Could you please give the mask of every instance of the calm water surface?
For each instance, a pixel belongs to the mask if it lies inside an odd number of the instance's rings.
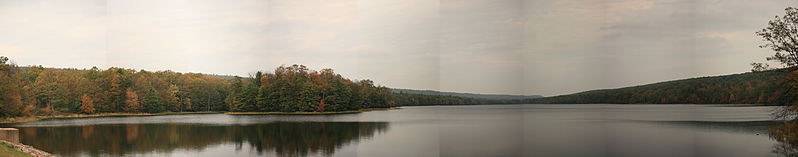
[[[20,129],[23,143],[63,156],[184,156],[188,157],[279,156],[361,156],[365,157],[384,156],[408,157],[443,156],[483,157],[488,156],[554,156],[558,157],[603,156],[621,157],[652,156],[670,157],[674,156],[743,157],[782,156],[784,145],[768,137],[768,129],[782,123],[771,121],[770,113],[775,107],[740,107],[693,105],[622,105],[589,104],[585,105],[498,105],[405,107],[400,110],[376,111],[356,114],[303,116],[299,115],[231,115],[217,114],[138,117],[116,117],[81,119],[49,120],[21,124],[13,126]]]

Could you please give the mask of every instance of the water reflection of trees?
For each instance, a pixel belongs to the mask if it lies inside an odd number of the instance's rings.
[[[76,155],[85,153],[93,156],[102,154],[119,155],[134,153],[159,152],[169,152],[177,149],[200,150],[210,146],[226,143],[234,143],[239,151],[244,144],[249,146],[260,154],[267,152],[273,152],[281,156],[306,156],[310,154],[332,155],[339,148],[350,143],[356,143],[362,138],[371,138],[375,133],[387,130],[388,124],[384,122],[277,122],[275,123],[248,125],[209,125],[187,124],[131,124],[109,125],[70,126],[60,127],[36,127],[20,128],[23,143],[54,153],[66,156]]]
[[[779,142],[778,144],[774,146],[773,152],[781,156],[798,157],[798,122],[788,122],[781,125],[775,127],[770,130],[770,138]]]

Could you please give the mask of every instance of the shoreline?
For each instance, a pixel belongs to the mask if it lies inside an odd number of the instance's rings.
[[[224,114],[235,115],[325,115],[344,114],[349,114],[366,112],[371,111],[393,110],[397,110],[401,108],[397,107],[392,107],[390,108],[370,108],[357,110],[347,111],[324,112],[224,112]]]
[[[217,111],[204,111],[200,112],[174,112],[152,113],[109,113],[87,114],[64,114],[44,116],[15,117],[13,118],[4,118],[0,119],[0,124],[11,124],[31,122],[50,119],[63,119],[86,118],[109,117],[124,117],[145,116],[149,116],[172,115],[195,114],[213,114],[224,113]]]
[[[234,112],[212,111],[186,112],[174,112],[152,113],[109,113],[87,114],[65,114],[45,116],[13,117],[15,118],[0,118],[0,124],[14,124],[32,122],[43,120],[52,119],[66,119],[87,118],[110,117],[124,117],[147,116],[177,115],[196,114],[217,114],[240,115],[321,115],[344,114],[350,114],[366,112],[371,111],[394,110],[401,109],[398,107],[393,107],[389,108],[372,108],[349,111],[325,112]]]
[[[20,143],[16,143],[3,140],[0,140],[0,144],[6,145],[12,149],[17,152],[9,152],[12,153],[20,153],[25,154],[32,157],[55,157],[55,155],[49,153],[33,147],[31,146]],[[0,154],[1,155],[10,155],[8,154]]]

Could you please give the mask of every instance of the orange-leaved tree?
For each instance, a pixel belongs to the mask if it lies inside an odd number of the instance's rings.
[[[82,105],[78,108],[80,108],[82,112],[87,113],[94,113],[96,110],[94,106],[93,100],[92,99],[89,95],[85,94],[84,94],[81,99]]]
[[[140,104],[138,96],[135,91],[134,91],[130,88],[128,88],[125,92],[126,98],[125,102],[125,106],[123,108],[124,111],[127,112],[140,112],[142,108],[141,104]]]

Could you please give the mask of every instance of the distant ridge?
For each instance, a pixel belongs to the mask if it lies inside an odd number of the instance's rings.
[[[478,94],[468,93],[446,92],[430,90],[425,90],[403,89],[391,88],[390,91],[394,93],[407,93],[412,94],[431,95],[452,96],[470,98],[482,99],[501,100],[516,100],[529,99],[540,98],[543,96],[537,95],[513,95],[491,94]]]
[[[756,72],[749,72],[737,74],[705,77],[676,80],[622,88],[593,90],[571,94],[533,99],[526,100],[529,103],[560,104],[596,104],[600,103],[619,104],[753,104],[784,105],[798,96],[789,90],[791,85],[788,81],[788,73],[795,72],[798,68],[787,68]]]

